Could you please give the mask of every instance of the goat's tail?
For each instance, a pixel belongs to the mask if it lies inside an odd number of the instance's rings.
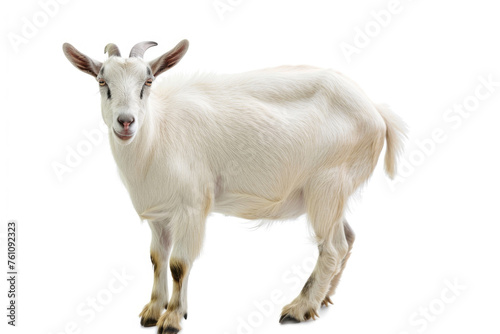
[[[398,156],[402,153],[404,145],[404,139],[407,138],[407,126],[399,116],[392,111],[388,105],[382,104],[377,104],[375,107],[383,118],[386,125],[386,144],[387,142],[385,158],[385,171],[392,180],[396,174]]]

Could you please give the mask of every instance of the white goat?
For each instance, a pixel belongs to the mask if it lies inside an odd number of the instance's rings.
[[[142,59],[145,50],[158,44],[144,41],[134,46],[128,58],[122,58],[116,45],[108,44],[105,49],[109,56],[104,63],[89,58],[67,43],[63,45],[64,54],[74,66],[96,78],[100,86],[102,115],[109,129],[110,145],[122,179],[140,218],[148,221],[152,231],[151,258],[154,268],[154,282],[151,300],[140,313],[142,326],[158,326],[158,333],[176,333],[180,330],[181,317],[187,318],[187,280],[195,258],[199,255],[204,237],[206,219],[211,211],[249,219],[291,219],[307,213],[319,247],[319,257],[315,268],[298,297],[283,309],[280,322],[298,322],[317,317],[317,308],[330,303],[354,242],[354,234],[344,217],[348,198],[371,176],[386,139],[385,169],[391,178],[395,174],[397,154],[401,151],[405,128],[404,123],[386,106],[376,105],[349,79],[335,71],[303,66],[287,66],[231,75],[200,75],[171,78],[153,88],[155,78],[178,62],[188,50],[188,42],[184,39],[174,49],[149,63]],[[173,289],[170,302],[167,284],[167,262],[173,244],[169,267],[173,277]]]

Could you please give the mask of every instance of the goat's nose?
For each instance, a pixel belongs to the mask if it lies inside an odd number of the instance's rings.
[[[118,122],[123,126],[124,130],[128,130],[129,126],[135,121],[134,117],[130,115],[120,115],[117,119]]]

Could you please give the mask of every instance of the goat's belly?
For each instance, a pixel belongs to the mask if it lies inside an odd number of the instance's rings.
[[[215,199],[214,207],[213,211],[224,214],[238,217],[246,219],[275,219],[279,220],[296,218],[305,212],[305,207],[302,190],[299,190],[286,197],[277,199],[269,199],[251,194],[237,193],[226,193],[222,194]]]

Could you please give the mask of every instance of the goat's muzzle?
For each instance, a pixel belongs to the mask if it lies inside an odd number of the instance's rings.
[[[126,140],[130,139],[134,136],[135,132],[135,131],[130,128],[134,125],[135,120],[133,116],[124,114],[121,114],[117,119],[118,124],[120,125],[120,129],[118,130],[114,128],[113,129],[114,132],[117,137],[122,140]]]

